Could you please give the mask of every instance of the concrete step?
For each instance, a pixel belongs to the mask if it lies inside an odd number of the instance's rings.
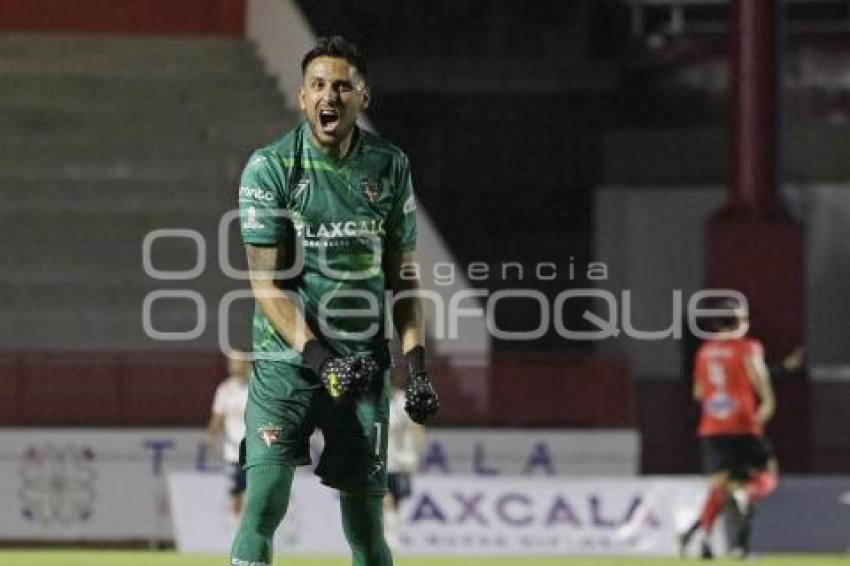
[[[88,248],[87,256],[83,258],[79,250],[68,252],[63,247],[64,257],[53,260],[45,256],[47,250],[60,247],[51,245],[25,247],[14,257],[3,259],[9,264],[15,266],[16,279],[24,279],[22,286],[31,285],[40,278],[43,272],[52,275],[83,273],[88,276],[89,284],[100,285],[103,279],[120,279],[124,284],[150,278],[143,267],[141,238],[134,245],[123,245],[119,248],[100,242],[87,242]],[[170,250],[168,255],[153,251],[152,265],[156,272],[184,272],[193,269],[197,264],[196,251],[182,253],[179,258]],[[204,273],[198,277],[225,277],[214,253],[215,248],[204,264]],[[194,289],[198,279],[172,281],[163,276],[163,280],[158,282],[158,288]],[[235,257],[231,262],[234,269],[242,270],[242,264]],[[9,299],[0,297],[0,305],[9,305]],[[0,288],[5,289],[13,279],[7,279]],[[29,308],[42,308],[32,303]],[[24,252],[30,253],[27,257],[22,257]],[[212,238],[207,241],[215,242]]]
[[[17,214],[13,211],[0,213],[0,234],[7,236],[14,234],[28,234],[28,241],[35,242],[50,238],[73,245],[81,241],[138,242],[141,246],[141,238],[136,238],[152,230],[171,227],[189,228],[205,234],[216,235],[218,227],[219,216],[211,213],[210,207],[200,208],[193,215],[183,210],[166,211],[129,211],[120,215],[112,216],[93,209],[84,209],[80,211],[69,211],[58,209],[40,214],[37,220],[39,229],[33,230],[33,219]],[[13,252],[17,246],[7,246],[2,249],[5,256]],[[105,231],[110,225],[118,230]],[[213,199],[220,200],[220,195],[214,194]],[[19,247],[25,247],[26,243],[21,243]]]
[[[0,159],[13,161],[20,157],[25,158],[32,155],[39,155],[46,159],[59,158],[94,157],[111,158],[134,158],[138,156],[146,156],[150,158],[180,156],[188,160],[200,158],[211,159],[224,158],[234,154],[247,157],[253,147],[244,145],[240,146],[217,139],[206,142],[183,141],[179,139],[165,138],[144,139],[134,138],[124,138],[114,143],[107,143],[94,139],[79,138],[77,143],[68,143],[76,140],[72,137],[57,141],[52,136],[39,139],[28,137],[16,137],[7,132],[0,135]]]
[[[262,122],[275,119],[284,113],[278,104],[259,104],[213,108],[201,108],[182,105],[134,104],[113,103],[95,100],[78,100],[71,104],[54,104],[50,102],[39,104],[13,104],[0,108],[0,124],[6,125],[42,123],[48,120],[57,124],[72,123],[91,118],[116,124],[152,121],[164,125],[172,124],[172,128],[188,125],[208,124],[222,121],[228,124],[237,125],[242,122]]]
[[[45,106],[40,108],[20,108],[0,111],[0,128],[27,128],[35,126],[56,130],[68,128],[90,127],[94,128],[107,126],[114,127],[132,126],[139,123],[147,123],[169,131],[184,127],[194,128],[215,126],[223,128],[235,129],[246,123],[250,126],[276,120],[281,126],[283,113],[271,108],[248,107],[233,109],[225,114],[211,115],[177,107],[139,107],[135,109],[106,106],[99,108],[82,109],[62,108]]]
[[[244,53],[254,56],[256,49],[250,41],[234,38],[210,36],[156,36],[113,34],[107,34],[16,32],[5,31],[0,38],[0,54],[7,58],[20,57],[42,59],[59,56],[68,56],[68,52],[101,54],[106,48],[111,53],[119,55],[130,53],[149,54],[153,56],[167,55],[180,58],[192,58],[200,56],[224,57],[235,54]]]
[[[238,175],[250,155],[251,148],[225,149],[195,144],[169,145],[158,147],[154,145],[145,145],[134,147],[126,143],[102,147],[94,144],[59,146],[55,144],[29,146],[18,144],[4,147],[0,152],[0,178],[23,179],[28,172],[39,175],[60,174],[70,177],[85,178],[85,171],[93,171],[92,178],[96,179],[102,171],[124,172],[124,178],[137,174],[143,179],[145,174],[175,172],[181,174],[195,172],[202,178],[221,176],[224,181]]]
[[[209,38],[150,38],[135,36],[91,36],[56,34],[4,34],[0,39],[0,72],[51,74],[68,74],[159,77],[238,76],[256,75],[262,71],[262,64],[251,44],[243,41]]]
[[[183,95],[177,92],[128,92],[117,95],[102,92],[87,96],[80,93],[70,93],[52,92],[40,94],[15,88],[15,92],[0,90],[0,113],[13,114],[24,112],[44,112],[85,113],[89,115],[97,115],[105,111],[130,115],[153,114],[193,115],[208,118],[234,113],[247,116],[271,116],[287,112],[282,99],[275,93],[260,89],[225,92],[212,91],[207,96],[199,93]]]
[[[168,229],[190,230],[201,234],[204,244],[204,257],[209,265],[217,265],[219,223],[223,212],[203,210],[169,210],[165,211],[104,214],[96,211],[61,211],[43,212],[36,217],[10,212],[0,213],[0,239],[7,243],[0,253],[4,269],[10,268],[27,276],[42,273],[86,272],[95,275],[113,272],[142,276],[143,241],[152,231]],[[170,237],[154,241],[151,252],[154,265],[159,269],[184,270],[192,268],[198,260],[198,246],[188,237]],[[236,238],[228,234],[228,242],[237,247]]]
[[[190,181],[207,182],[212,179],[226,178],[236,180],[244,164],[244,155],[231,155],[214,159],[197,158],[187,161],[181,156],[140,155],[130,158],[106,155],[64,156],[47,157],[30,154],[13,158],[0,157],[0,185],[5,185],[7,180],[43,179],[47,180],[68,179],[133,179],[173,181]]]
[[[210,307],[216,310],[219,302],[229,291],[249,288],[245,282],[231,281],[221,278],[204,277],[177,285],[176,282],[137,279],[130,281],[103,281],[95,276],[89,276],[87,281],[49,281],[38,280],[25,282],[13,281],[0,281],[0,304],[5,312],[15,309],[22,305],[33,305],[38,304],[40,308],[91,309],[101,308],[107,298],[109,309],[139,312],[147,295],[157,290],[179,288],[195,291],[203,297]],[[183,303],[175,300],[173,304]]]
[[[200,232],[204,247],[201,251],[192,239],[180,237],[161,237],[152,242],[148,258],[150,272],[145,268],[143,241],[148,232],[134,233],[126,237],[110,239],[108,234],[84,239],[76,237],[66,241],[53,236],[40,234],[25,241],[22,234],[3,234],[4,240],[20,242],[14,246],[14,250],[4,249],[0,285],[19,285],[23,287],[41,283],[58,282],[65,284],[90,284],[95,278],[98,284],[145,285],[153,281],[160,288],[194,288],[198,282],[206,281],[213,282],[221,289],[238,288],[242,280],[239,276],[231,280],[230,269],[244,272],[247,268],[244,247],[236,230],[229,230],[223,247],[219,244],[217,232]],[[200,269],[202,273],[185,280],[167,280],[158,273],[186,271]],[[197,228],[196,223],[184,223],[182,227]],[[224,253],[228,259],[219,260],[219,253]],[[161,228],[181,228],[179,224]],[[5,300],[0,294],[0,304]]]
[[[54,143],[48,138],[43,143],[35,144],[12,143],[4,146],[0,154],[0,160],[11,163],[39,156],[43,161],[62,160],[88,160],[94,158],[113,160],[118,159],[128,160],[137,159],[162,159],[164,163],[172,159],[187,161],[201,159],[213,161],[230,157],[234,154],[247,158],[248,155],[243,150],[237,151],[231,148],[212,145],[208,146],[186,143],[173,143],[168,137],[157,143],[138,143],[145,140],[127,139],[122,143],[112,144],[92,143],[69,145],[61,145]]]
[[[192,116],[185,116],[178,118],[153,114],[134,116],[106,112],[95,115],[44,111],[40,112],[23,112],[12,115],[0,113],[0,130],[2,137],[35,140],[51,139],[101,141],[106,145],[133,140],[141,145],[159,140],[177,141],[189,143],[194,142],[219,145],[226,144],[233,140],[258,146],[278,137],[293,124],[291,116],[283,114],[247,120],[235,114],[222,116],[217,119],[202,120]]]
[[[126,285],[143,284],[156,280],[159,287],[170,288],[188,288],[200,281],[213,281],[222,288],[229,288],[243,279],[237,276],[231,281],[231,269],[243,273],[247,268],[244,246],[234,223],[224,236],[224,244],[220,244],[217,230],[201,227],[198,221],[191,220],[157,225],[149,230],[130,229],[116,236],[111,234],[122,231],[112,222],[111,233],[102,233],[108,222],[95,222],[94,229],[101,228],[94,234],[57,233],[42,224],[30,228],[30,233],[2,232],[3,240],[17,243],[2,250],[1,285],[17,285],[24,286],[53,281],[71,284],[82,282],[89,285],[94,278],[100,284],[117,283]],[[155,229],[168,229],[172,234],[161,234],[149,242],[146,261],[144,247],[145,238]],[[190,273],[186,280],[170,281],[166,272],[186,272],[200,269],[199,274]],[[194,239],[199,235],[202,245],[198,245]],[[0,304],[5,300],[0,294]]]
[[[87,308],[54,309],[34,312],[23,310],[6,311],[0,319],[0,341],[7,350],[31,350],[86,351],[95,350],[148,351],[152,350],[209,351],[219,348],[219,328],[217,312],[211,308],[203,333],[198,338],[188,341],[164,341],[151,339],[144,332],[140,306],[132,312],[126,311],[117,312],[107,308],[108,296],[101,309]],[[190,331],[197,323],[195,306],[188,301],[169,301],[167,312],[160,312],[155,308],[151,318],[154,328],[160,331]],[[234,312],[229,325],[230,344],[244,348],[250,344],[251,323],[249,314],[241,314]]]
[[[235,207],[237,200],[238,182],[216,178],[204,183],[183,183],[175,184],[167,182],[125,178],[112,180],[82,179],[58,180],[7,180],[0,185],[4,197],[0,202],[0,212],[39,215],[53,211],[80,211],[91,210],[99,213],[148,212],[152,213],[171,209],[186,212],[197,209],[212,212],[227,207]]]
[[[228,129],[215,122],[201,126],[169,130],[165,136],[162,129],[145,122],[136,123],[119,127],[106,123],[100,124],[93,122],[90,127],[53,129],[50,124],[30,124],[25,128],[20,126],[12,131],[0,129],[0,153],[7,147],[22,146],[35,148],[46,147],[50,151],[53,146],[64,146],[125,145],[131,142],[142,148],[162,144],[166,147],[192,145],[200,148],[222,149],[244,152],[266,144],[276,139],[297,123],[288,115],[259,124],[241,124],[237,127]]]
[[[0,91],[6,92],[8,96],[22,96],[31,95],[53,99],[84,97],[103,97],[117,99],[128,96],[199,97],[212,96],[208,93],[217,92],[223,95],[231,96],[239,92],[253,93],[260,92],[276,92],[275,80],[271,77],[261,73],[247,75],[243,77],[229,76],[172,76],[164,78],[139,75],[117,76],[79,75],[47,75],[36,73],[6,72],[0,74]]]

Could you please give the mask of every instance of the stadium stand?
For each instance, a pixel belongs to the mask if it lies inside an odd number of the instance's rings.
[[[289,114],[249,43],[233,39],[20,34],[6,34],[0,38],[0,140],[2,147],[0,174],[4,188],[0,237],[17,245],[5,247],[0,294],[4,315],[0,330],[0,340],[5,347],[47,350],[137,350],[163,347],[147,339],[140,325],[140,304],[148,291],[178,285],[149,278],[142,269],[142,242],[147,231],[179,227],[198,231],[206,241],[206,270],[190,285],[213,304],[235,285],[217,268],[217,228],[222,211],[232,209],[239,171],[252,147],[275,136],[297,118]],[[189,269],[196,262],[195,244],[185,239],[166,239],[152,246],[153,265],[158,269]],[[183,330],[195,320],[194,305],[187,301],[165,301],[152,312],[159,330]],[[187,347],[210,350],[218,346],[213,331]]]

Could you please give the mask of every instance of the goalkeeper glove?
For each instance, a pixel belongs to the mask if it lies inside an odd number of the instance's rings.
[[[364,393],[368,388],[374,375],[380,371],[379,363],[371,356],[336,356],[325,346],[317,340],[311,339],[305,345],[302,355],[304,362],[320,380],[331,397],[336,400],[346,396],[354,396]]]
[[[405,392],[405,410],[413,421],[419,424],[424,424],[436,414],[439,408],[439,400],[436,392],[424,368],[424,350],[423,346],[417,346],[405,355],[409,371],[409,377]]]

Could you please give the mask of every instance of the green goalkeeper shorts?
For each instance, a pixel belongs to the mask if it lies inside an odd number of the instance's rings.
[[[371,385],[368,391],[357,398],[334,401],[309,370],[279,361],[254,361],[246,411],[245,468],[266,463],[297,466],[310,464],[309,438],[316,428],[322,431],[325,445],[315,471],[324,484],[348,493],[383,495],[387,489],[386,468],[387,458],[388,400],[390,371],[385,369]]]

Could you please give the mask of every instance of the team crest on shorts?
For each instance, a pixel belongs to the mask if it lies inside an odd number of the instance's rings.
[[[381,461],[377,460],[372,462],[371,469],[368,475],[370,478],[381,472],[383,468],[383,464]]]
[[[378,183],[371,179],[365,178],[360,180],[360,188],[361,192],[371,204],[375,204],[380,196],[380,189]]]
[[[259,435],[268,448],[274,443],[277,442],[282,431],[282,427],[278,425],[268,424],[258,427],[257,431]]]

